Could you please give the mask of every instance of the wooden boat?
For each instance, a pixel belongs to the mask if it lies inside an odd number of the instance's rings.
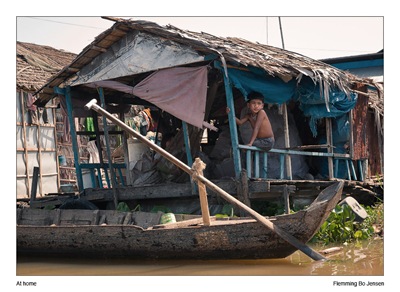
[[[327,218],[332,210],[340,200],[344,182],[338,181],[323,190],[309,207],[295,213],[264,218],[272,224],[273,228],[265,228],[260,220],[252,218],[239,218],[219,219],[211,216],[209,224],[205,224],[201,216],[195,217],[188,215],[175,215],[176,223],[159,224],[159,220],[162,213],[124,212],[113,210],[94,210],[60,209],[51,210],[27,208],[17,209],[17,255],[46,255],[106,258],[161,259],[258,259],[283,258],[287,257],[299,249],[296,244],[301,246],[309,241]]]

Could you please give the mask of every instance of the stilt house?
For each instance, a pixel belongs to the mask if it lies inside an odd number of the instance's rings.
[[[43,107],[38,107],[33,104],[35,100],[34,93],[42,87],[47,81],[75,58],[75,54],[55,49],[51,47],[29,43],[17,42],[16,47],[16,109],[16,159],[17,171],[16,184],[17,198],[29,198],[32,192],[41,195],[52,193],[58,193],[61,185],[69,182],[68,169],[59,165],[58,154],[64,152],[63,147],[73,150],[65,144],[57,129],[62,125],[62,114],[57,108],[57,104],[54,99]],[[71,177],[75,176],[75,171],[70,173]]]
[[[354,109],[361,108],[365,112],[368,107],[368,87],[374,87],[373,80],[360,78],[322,62],[286,50],[233,37],[224,38],[144,21],[108,18],[116,23],[100,34],[72,61],[47,82],[37,93],[36,106],[43,107],[57,97],[65,105],[68,115],[78,187],[82,195],[89,199],[116,205],[120,201],[143,205],[151,200],[154,204],[167,205],[167,200],[175,199],[175,205],[169,205],[171,211],[180,212],[180,206],[185,206],[185,211],[196,212],[198,204],[191,205],[190,198],[196,197],[196,190],[187,174],[128,136],[104,117],[98,116],[96,112],[84,110],[84,105],[94,98],[105,109],[127,123],[126,118],[133,106],[140,106],[147,111],[145,123],[131,124],[139,130],[146,125],[144,135],[153,133],[148,137],[191,167],[194,158],[199,157],[207,164],[204,175],[228,192],[237,196],[248,205],[260,199],[283,198],[286,212],[292,207],[293,200],[315,195],[334,179],[345,179],[347,192],[361,192],[374,195],[376,185],[370,181],[367,138],[359,136],[359,129],[365,127],[363,115],[353,115]],[[263,94],[266,111],[272,123],[276,141],[273,149],[267,152],[252,146],[247,146],[249,125],[236,126],[235,117],[245,114],[247,95],[255,90]],[[91,137],[94,145],[92,155],[86,160],[81,160],[77,138],[82,135]],[[210,209],[212,213],[220,211],[211,207],[221,205],[210,190]],[[88,123],[86,129],[75,129],[77,118],[86,118]],[[231,110],[226,114],[227,106]]]

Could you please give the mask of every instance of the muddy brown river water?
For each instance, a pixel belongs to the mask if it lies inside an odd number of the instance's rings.
[[[299,251],[284,259],[268,260],[222,260],[198,261],[180,260],[146,261],[124,260],[87,260],[26,257],[18,258],[16,266],[16,275],[18,280],[35,283],[43,288],[56,286],[61,288],[72,287],[97,287],[97,292],[101,288],[122,286],[127,288],[132,287],[128,291],[150,291],[164,289],[177,291],[181,284],[183,291],[212,290],[230,290],[249,285],[259,285],[265,291],[267,287],[298,287],[311,285],[316,288],[322,282],[323,287],[330,287],[339,289],[353,287],[380,287],[385,285],[384,272],[384,241],[380,239],[342,246],[340,251],[327,255],[328,261],[314,261]],[[316,250],[321,250],[327,247],[311,246]]]

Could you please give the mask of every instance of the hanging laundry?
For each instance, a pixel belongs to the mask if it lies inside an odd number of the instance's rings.
[[[92,117],[86,117],[84,123],[85,131],[90,132],[95,132],[95,129],[93,119]],[[90,135],[89,137],[92,139],[93,139],[97,136],[95,135]]]
[[[39,119],[37,111],[37,107],[34,104],[35,99],[33,97],[32,93],[24,93],[25,103],[28,115],[28,120],[29,118],[31,119],[27,121],[29,125],[30,124],[34,124],[38,125],[39,123]]]

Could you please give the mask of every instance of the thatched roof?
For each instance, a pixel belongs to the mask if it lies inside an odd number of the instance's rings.
[[[82,51],[73,62],[53,77],[40,91],[40,99],[36,104],[43,105],[54,96],[52,87],[68,84],[68,80],[74,77],[77,72],[99,55],[107,51],[112,45],[120,40],[128,33],[134,30],[143,32],[160,37],[187,46],[205,55],[214,54],[224,63],[245,68],[250,66],[262,69],[270,75],[278,77],[285,81],[295,78],[299,79],[306,75],[323,86],[326,91],[330,86],[335,86],[348,93],[352,83],[368,82],[320,61],[292,52],[278,48],[248,41],[243,39],[231,37],[226,38],[214,36],[203,32],[199,33],[180,29],[170,25],[162,26],[152,22],[144,21],[134,21],[123,18],[106,18],[116,22],[113,26],[96,37],[94,41],[86,47]]]
[[[57,73],[65,66],[72,62],[72,61],[76,56],[76,54],[58,50],[48,46],[37,45],[31,43],[17,42],[17,72],[16,81],[17,89],[22,89],[28,91],[35,91],[42,87],[52,77]]]

